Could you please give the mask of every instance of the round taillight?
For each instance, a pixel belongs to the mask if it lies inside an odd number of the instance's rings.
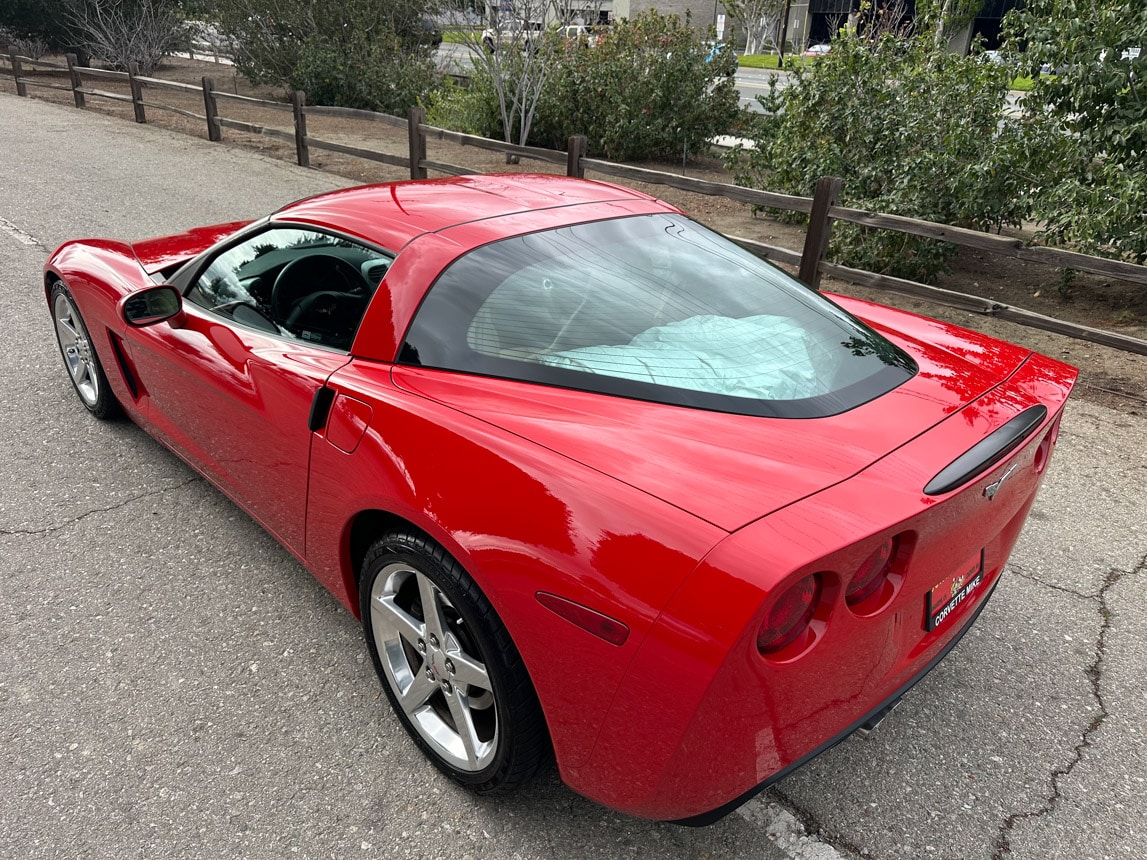
[[[881,589],[891,570],[898,546],[898,538],[888,538],[870,554],[860,566],[849,582],[846,590],[845,599],[847,606],[854,607],[863,603],[874,595]]]
[[[1046,467],[1051,455],[1051,450],[1055,445],[1058,439],[1062,415],[1058,415],[1053,421],[1050,428],[1041,441],[1035,452],[1033,464],[1036,472],[1041,473]]]
[[[1045,468],[1048,462],[1050,455],[1050,451],[1053,443],[1051,430],[1045,436],[1036,449],[1033,460],[1033,465],[1037,474],[1042,472]]]
[[[807,628],[812,618],[819,600],[822,588],[819,574],[810,574],[789,587],[773,604],[758,632],[757,647],[762,654],[773,654],[782,650],[796,641]]]

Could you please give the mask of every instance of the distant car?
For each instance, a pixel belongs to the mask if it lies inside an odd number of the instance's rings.
[[[41,285],[66,371],[84,409],[100,418],[122,411],[218,487],[274,534],[362,623],[368,652],[397,719],[437,768],[463,786],[488,794],[519,788],[554,752],[563,779],[579,793],[632,815],[707,824],[859,728],[870,728],[968,632],[999,581],[1048,467],[1076,370],[1058,361],[956,326],[863,301],[815,292],[665,203],[630,189],[556,176],[504,175],[354,187],[302,200],[256,222],[220,224],[146,241],[78,240],[50,255]]]
[[[803,57],[819,57],[831,52],[832,48],[831,44],[816,44],[809,47],[801,53]]]
[[[419,27],[419,42],[436,49],[440,46],[443,41],[443,32],[439,23],[432,18],[425,17],[420,20]]]
[[[600,33],[586,25],[578,24],[570,24],[558,28],[558,35],[567,42],[592,48],[597,46],[600,39]]]
[[[541,22],[504,22],[495,27],[488,27],[483,30],[481,41],[482,46],[486,53],[491,54],[506,47],[512,47],[519,51],[532,52],[537,50],[543,35],[543,26]]]
[[[732,46],[723,42],[707,42],[703,43],[708,49],[705,59],[706,64],[714,64],[724,76],[733,76],[739,68],[739,61],[736,53]]]

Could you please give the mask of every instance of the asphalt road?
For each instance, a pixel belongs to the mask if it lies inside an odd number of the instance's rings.
[[[1147,698],[1145,691],[1147,582],[1147,420],[1076,401],[1069,408],[1056,458],[1009,571],[975,629],[871,736],[849,740],[713,827],[695,830],[628,819],[580,799],[549,774],[513,800],[480,800],[452,787],[422,760],[387,710],[353,619],[280,547],[221,495],[131,424],[95,422],[77,404],[60,362],[40,286],[40,267],[51,248],[68,237],[102,235],[134,239],[204,223],[260,215],[288,200],[338,186],[340,179],[161,130],[0,93],[0,439],[0,763],[0,858],[448,857],[453,858],[840,858],[1114,858],[1142,856],[1147,817]]]

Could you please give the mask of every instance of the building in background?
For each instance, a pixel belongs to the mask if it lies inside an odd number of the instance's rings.
[[[739,32],[743,49],[743,28],[729,15],[721,0],[567,0],[560,7],[572,11],[572,21],[591,26],[631,17],[652,8],[664,15],[675,15],[701,29],[728,23],[720,37],[736,41]],[[857,24],[862,0],[788,0],[784,37],[787,52],[798,52],[811,45],[826,43],[844,26]],[[1007,13],[1022,4],[1023,0],[985,0],[980,13],[964,30],[954,35],[950,43],[953,51],[965,54],[976,37],[982,38],[987,49],[999,48],[1002,19]],[[914,18],[916,0],[871,0],[877,10],[883,7],[899,8],[908,23]],[[514,14],[515,0],[486,0],[488,12],[505,16]],[[525,6],[549,11],[557,7],[540,0],[527,0]]]
[[[683,22],[688,17],[693,26],[703,28],[717,25],[719,15],[728,15],[725,7],[719,2],[712,0],[611,0],[614,18],[630,18],[643,11],[653,9],[664,15],[677,15]]]
[[[786,32],[788,50],[799,50],[809,45],[829,42],[840,27],[856,22],[862,0],[790,0]],[[976,37],[982,38],[987,49],[999,48],[1002,20],[1007,13],[1022,4],[1022,0],[986,0],[978,16],[960,32],[954,35],[950,43],[952,50],[965,54]],[[910,21],[915,16],[915,0],[874,0],[873,5],[879,8],[883,6],[901,6],[906,19]]]
[[[664,15],[677,15],[683,22],[687,17],[695,27],[702,29],[718,25],[718,17],[727,15],[725,7],[717,0],[564,0],[559,4],[542,0],[486,0],[486,21],[495,16],[503,20],[525,15],[544,24],[550,24],[560,19],[592,26],[632,17],[647,9],[654,9]]]

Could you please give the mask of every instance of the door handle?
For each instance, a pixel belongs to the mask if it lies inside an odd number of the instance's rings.
[[[324,385],[315,392],[308,418],[308,427],[311,432],[317,432],[325,427],[335,396],[335,390]]]

